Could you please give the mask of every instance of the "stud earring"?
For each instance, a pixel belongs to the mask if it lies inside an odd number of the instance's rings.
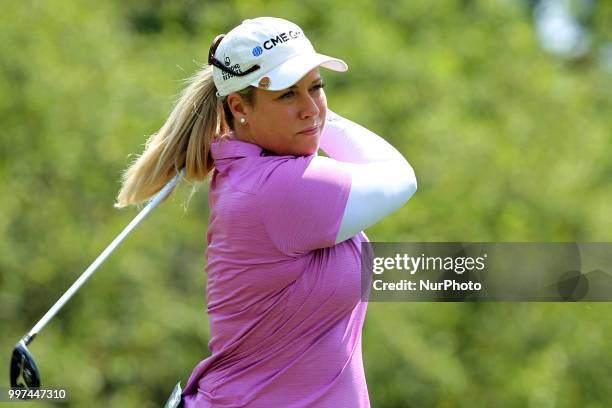
[[[240,122],[243,126],[246,122],[246,119],[243,117],[240,118]]]

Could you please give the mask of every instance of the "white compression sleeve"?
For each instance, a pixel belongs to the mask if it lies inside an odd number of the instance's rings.
[[[382,138],[365,128],[328,110],[326,122],[321,138],[320,147],[327,155],[336,160],[351,173],[352,182],[348,200],[335,243],[344,241],[398,209],[413,195],[417,188],[416,178],[412,167],[396,149]]]

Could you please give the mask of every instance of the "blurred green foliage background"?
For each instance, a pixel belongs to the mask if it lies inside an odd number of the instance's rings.
[[[347,74],[326,73],[329,107],[386,137],[405,154],[416,170],[420,190],[402,210],[367,231],[373,241],[612,241],[612,76],[592,56],[566,62],[539,49],[527,3],[507,0],[474,1],[321,1],[288,2],[272,1],[40,1],[3,1],[0,16],[0,347],[5,357],[4,386],[8,386],[8,362],[14,345],[137,213],[136,209],[117,210],[112,207],[129,154],[140,153],[147,136],[161,127],[186,79],[205,61],[211,39],[248,18],[265,15],[288,18],[301,26],[320,52],[344,58],[351,68]],[[372,407],[608,407],[612,398],[612,325],[609,304],[504,303],[470,304],[370,303],[363,338],[365,368]],[[73,407],[160,407],[177,380],[185,382],[196,363],[206,357],[209,336],[204,293],[208,187],[203,183],[185,211],[184,204],[191,187],[184,185],[142,224],[44,330],[31,347],[42,374],[43,387],[69,387]],[[610,40],[612,3],[599,1],[593,24],[594,41]]]

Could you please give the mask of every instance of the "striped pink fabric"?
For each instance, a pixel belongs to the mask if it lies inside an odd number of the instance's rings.
[[[210,219],[208,234],[207,297],[211,331],[209,346],[212,355],[196,366],[183,392],[185,407],[370,407],[362,360],[361,334],[368,303],[360,301],[360,243],[368,240],[363,232],[340,244],[334,245],[350,189],[351,175],[337,166],[334,160],[313,155],[304,157],[266,155],[259,146],[236,140],[226,140],[213,143],[211,151],[216,164],[209,190]]]

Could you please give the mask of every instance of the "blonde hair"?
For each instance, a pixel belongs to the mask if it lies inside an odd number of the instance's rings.
[[[214,161],[210,154],[210,147],[213,139],[233,128],[233,118],[225,98],[218,98],[212,75],[212,66],[206,65],[188,79],[186,88],[181,92],[171,113],[159,131],[151,135],[146,142],[143,153],[137,157],[122,174],[122,186],[118,194],[115,207],[120,208],[141,203],[156,194],[176,174],[185,166],[185,179],[193,181],[204,181],[213,168]],[[252,101],[252,86],[239,92],[248,104]]]

